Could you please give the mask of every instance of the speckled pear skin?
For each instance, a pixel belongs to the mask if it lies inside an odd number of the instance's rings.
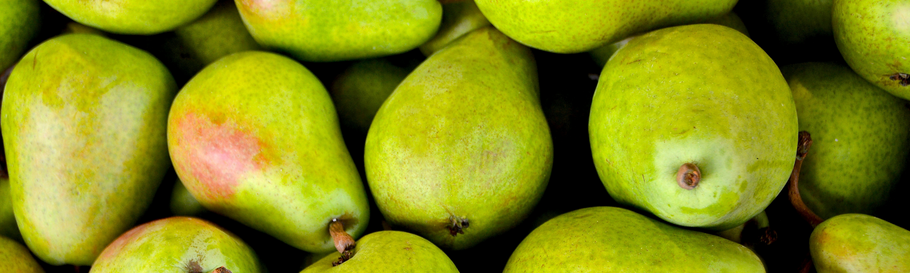
[[[40,29],[41,22],[40,17],[40,0],[0,0],[0,38],[0,70],[3,70],[15,64],[24,53],[28,50],[27,45]]]
[[[434,272],[442,273],[459,272],[455,265],[443,251],[431,242],[417,235],[401,231],[378,231],[367,235],[357,241],[353,258],[337,266],[332,266],[333,262],[338,261],[340,254],[332,253],[304,269],[300,273],[319,272],[399,272],[403,273],[416,272]]]
[[[810,235],[810,253],[817,273],[840,272],[910,272],[910,242],[910,231],[875,217],[862,214],[842,214],[829,219],[817,226]]]
[[[898,183],[910,152],[910,108],[907,101],[897,98],[863,79],[847,66],[825,63],[803,63],[783,67],[782,71],[789,83],[797,107],[799,130],[810,132],[813,144],[802,166],[799,183],[800,193],[805,204],[824,220],[842,213],[857,213],[872,214],[887,202],[893,187]]]
[[[444,4],[441,24],[435,36],[419,47],[420,51],[426,56],[428,56],[449,44],[451,42],[469,32],[490,25],[490,23],[481,12],[473,0],[463,0]]]
[[[490,26],[471,32],[429,57],[404,80],[382,106],[374,119],[367,136],[364,160],[369,185],[379,209],[392,226],[411,231],[426,238],[443,249],[464,249],[473,246],[487,238],[508,231],[526,217],[539,200],[547,184],[553,161],[553,145],[539,99],[536,65],[530,50]],[[462,234],[451,235],[448,226],[456,218],[467,218],[469,225]]]
[[[596,48],[588,52],[598,66],[603,67],[609,59],[618,49],[626,44],[626,38],[625,40],[620,41]],[[722,16],[705,21],[704,23],[721,25],[729,27],[741,32],[747,36],[749,36],[748,30],[743,22],[733,11]]]
[[[759,47],[743,34],[731,28],[712,24],[697,24],[662,29],[633,38],[611,58],[602,71],[592,103],[589,124],[589,135],[595,166],[609,194],[619,203],[645,210],[671,223],[683,226],[722,230],[740,225],[764,210],[783,188],[793,168],[797,143],[797,116],[791,92],[777,66]],[[678,185],[677,172],[684,163],[694,163],[701,171],[701,181],[693,190],[686,190]]]
[[[520,244],[509,259],[504,272],[656,272],[766,272],[758,256],[746,247],[718,236],[676,227],[622,208],[612,207],[589,207],[563,214],[548,221],[531,232]]]
[[[365,134],[368,130],[376,113],[386,99],[409,73],[411,69],[395,65],[386,58],[374,58],[355,62],[335,78],[329,90],[338,114],[342,126],[353,128]]]
[[[29,249],[12,239],[0,235],[0,271],[4,272],[27,273],[43,273],[44,271],[40,266],[40,265],[30,253]]]
[[[684,0],[662,1],[594,0],[589,1],[559,0],[534,1],[528,0],[475,0],[476,4],[491,23],[511,38],[530,47],[556,53],[580,53],[615,42],[638,33],[669,26],[700,22],[729,13],[738,0]]]
[[[37,257],[52,265],[90,265],[107,244],[132,226],[149,205],[159,184],[170,167],[166,138],[166,125],[169,106],[178,89],[167,69],[150,54],[122,43],[93,34],[67,34],[50,39],[31,50],[13,70],[3,94],[0,126],[9,170],[14,213],[25,242]]]
[[[299,60],[311,62],[327,62],[360,59],[385,56],[406,52],[419,46],[434,36],[441,22],[442,12],[441,4],[436,0],[359,0],[347,1],[325,0],[235,0],[242,18],[253,37],[262,45],[270,50],[287,53]]]
[[[837,47],[848,65],[858,74],[868,81],[896,96],[910,101],[910,85],[902,86],[900,74],[903,74],[904,82],[910,84],[910,62],[906,59],[910,54],[910,19],[910,2],[898,0],[877,1],[873,0],[834,0],[832,16],[832,26]]]
[[[88,26],[112,33],[120,34],[147,35],[160,33],[172,30],[177,27],[188,23],[201,16],[213,6],[217,0],[157,0],[153,1],[141,0],[114,0],[96,1],[74,0],[44,0],[47,4],[73,20]]]
[[[90,273],[123,272],[191,272],[195,269],[204,272],[211,272],[215,269],[222,266],[235,273],[247,272],[251,273],[266,272],[253,250],[237,236],[209,222],[197,218],[176,216],[158,220],[138,226],[121,235],[105,249],[91,268]]]
[[[226,56],[203,69],[181,89],[172,106],[168,122],[168,144],[176,172],[188,190],[206,209],[224,215],[270,235],[292,246],[310,252],[325,252],[335,249],[327,227],[334,217],[343,221],[346,232],[357,238],[362,234],[369,220],[369,210],[364,187],[353,161],[343,141],[335,109],[325,88],[309,70],[293,60],[278,54],[256,51],[247,51]]]

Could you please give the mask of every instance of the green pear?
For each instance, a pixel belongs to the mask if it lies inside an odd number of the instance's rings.
[[[910,272],[910,238],[910,231],[875,217],[862,214],[843,214],[831,218],[818,225],[812,232],[810,238],[810,251],[813,263],[818,273],[836,272]]]
[[[905,99],[910,99],[910,64],[906,59],[910,54],[910,19],[910,2],[894,0],[883,1],[871,0],[834,0],[832,16],[832,26],[837,47],[848,65],[858,74],[871,83],[898,97]]]
[[[511,38],[525,45],[542,50],[557,53],[576,53],[585,52],[620,40],[638,33],[669,26],[700,22],[729,13],[737,2],[736,0],[715,0],[693,1],[682,0],[660,1],[597,0],[584,1],[562,0],[529,1],[525,0],[475,0],[477,5],[486,17],[493,25]]]
[[[436,0],[364,0],[342,1],[320,0],[293,0],[275,1],[253,0],[235,0],[243,20],[252,36],[262,45],[268,49],[286,53],[302,61],[319,62],[328,62],[378,57],[402,53],[416,48],[434,36],[440,24],[442,15],[442,5]]]
[[[39,17],[40,9],[40,1],[36,0],[0,0],[0,38],[0,70],[4,70],[17,62],[22,55],[28,48],[29,43],[37,34],[40,29],[41,21]]]
[[[378,231],[367,235],[357,241],[353,257],[339,264],[339,255],[334,253],[325,257],[301,271],[301,273],[314,272],[435,272],[441,273],[452,272],[459,272],[454,264],[444,252],[431,242],[419,236],[410,233],[399,231]]]
[[[813,212],[824,219],[846,213],[856,213],[873,214],[886,203],[906,164],[910,148],[910,109],[907,102],[888,93],[863,79],[848,67],[830,63],[803,63],[783,67],[782,71],[789,83],[797,108],[799,130],[810,132],[812,139],[812,146],[802,166],[798,186],[803,201]]]
[[[341,221],[344,230],[356,237],[362,234],[369,220],[369,209],[363,184],[342,138],[336,113],[327,91],[315,76],[301,64],[281,55],[256,51],[247,51],[226,56],[203,69],[184,86],[173,102],[168,122],[168,147],[177,174],[188,190],[206,209],[224,215],[272,236],[292,246],[310,252],[328,252],[333,246],[327,226],[335,220]]]
[[[0,272],[29,273],[43,273],[44,271],[31,254],[28,249],[14,240],[0,235]]]
[[[156,44],[149,50],[161,59],[163,63],[172,70],[178,82],[185,82],[207,65],[227,55],[238,52],[262,49],[248,32],[235,5],[233,0],[221,0],[208,12],[191,23],[176,28],[173,32],[162,34],[163,37],[152,36],[147,44]]]
[[[185,216],[198,216],[206,211],[205,207],[197,200],[192,195],[178,178],[173,188],[170,203],[170,210],[174,215]]]
[[[358,61],[354,63],[336,77],[329,89],[330,94],[337,110],[341,126],[353,128],[365,134],[368,130],[376,113],[386,99],[395,89],[404,78],[410,73],[411,69],[395,65],[386,58],[378,58]]]
[[[163,272],[208,273],[222,266],[234,273],[248,273],[265,272],[265,269],[252,249],[237,236],[207,221],[190,217],[170,217],[140,225],[119,236],[116,240],[106,247],[91,268],[90,273],[121,272]]]
[[[463,35],[477,29],[490,25],[490,23],[483,15],[473,0],[464,0],[444,4],[441,24],[435,36],[418,48],[424,55],[428,56],[442,48]]]
[[[620,41],[599,47],[589,52],[589,53],[597,64],[601,67],[603,67],[609,59],[616,51],[627,43],[630,38],[627,38]],[[749,34],[747,29],[743,22],[733,11],[722,16],[705,21],[704,23],[723,25],[737,30],[749,37]]]
[[[771,27],[772,32],[777,41],[784,45],[794,45],[804,43],[814,42],[814,40],[825,39],[826,42],[830,40],[832,35],[832,4],[833,0],[763,0],[767,2],[765,8],[762,12]]]
[[[149,205],[159,184],[170,167],[166,137],[168,109],[177,91],[177,86],[167,69],[150,54],[116,41],[92,34],[67,34],[50,39],[31,50],[12,71],[2,98],[2,135],[9,172],[14,212],[19,229],[28,247],[41,259],[50,264],[90,265],[107,244],[132,226]]]
[[[138,0],[117,0],[95,1],[73,0],[44,0],[47,4],[68,17],[79,23],[113,33],[124,34],[150,35],[172,30],[177,27],[188,23],[201,16],[213,6],[217,0],[158,0],[154,1]]]
[[[473,31],[432,55],[412,72],[383,104],[373,121],[366,139],[364,160],[368,183],[379,209],[390,225],[413,231],[446,249],[464,249],[512,228],[525,218],[540,198],[546,186],[552,166],[553,146],[549,129],[541,108],[535,62],[529,49],[513,41],[492,26]]]
[[[684,226],[723,230],[738,226],[763,211],[784,187],[794,166],[797,143],[797,115],[791,93],[777,66],[756,44],[743,34],[731,28],[712,24],[696,24],[662,29],[633,38],[610,59],[601,73],[592,104],[589,123],[589,135],[594,161],[600,177],[609,194],[619,203],[647,211],[671,223]]]
[[[746,247],[717,236],[681,228],[617,207],[591,207],[577,210],[557,216],[534,230],[520,244],[509,259],[504,272],[711,272],[765,272],[764,267],[758,256]]]

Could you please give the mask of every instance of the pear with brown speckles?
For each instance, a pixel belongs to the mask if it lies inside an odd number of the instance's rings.
[[[229,217],[272,236],[292,246],[310,252],[327,252],[334,249],[328,226],[334,220],[340,220],[345,231],[358,238],[365,230],[369,215],[365,189],[349,152],[343,141],[335,108],[326,89],[308,69],[291,59],[277,54],[255,51],[248,51],[229,55],[207,66],[188,82],[174,100],[168,122],[168,146],[177,174],[188,190],[206,209]]]
[[[132,227],[151,202],[157,188],[170,166],[166,141],[166,125],[169,106],[178,89],[171,75],[161,63],[148,53],[102,36],[89,34],[68,34],[50,39],[31,50],[12,71],[3,94],[1,127],[10,180],[11,197],[16,221],[25,242],[37,257],[50,264],[91,265],[100,252],[121,233]]]
[[[383,104],[374,119],[367,136],[364,159],[368,182],[378,207],[390,224],[415,232],[445,249],[464,249],[476,245],[485,239],[507,231],[524,219],[539,200],[548,181],[553,161],[553,145],[539,99],[536,65],[529,49],[513,41],[493,27],[485,27],[472,32],[433,54],[409,75]]]

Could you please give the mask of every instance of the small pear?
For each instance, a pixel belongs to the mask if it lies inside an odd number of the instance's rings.
[[[40,29],[41,21],[39,16],[40,8],[40,0],[7,0],[5,1],[0,1],[0,38],[0,70],[4,70],[17,62],[23,53],[27,51],[29,42],[34,38]]]
[[[43,273],[44,271],[33,257],[28,249],[14,240],[0,235],[0,272],[25,273]]]
[[[304,269],[300,273],[333,272],[377,272],[418,272],[455,273],[459,272],[454,264],[442,250],[429,241],[419,236],[410,233],[399,231],[379,231],[366,235],[358,241],[353,251],[354,255],[352,258],[342,261],[337,253],[330,254]]]
[[[812,232],[810,238],[810,251],[813,263],[818,273],[839,272],[910,272],[910,231],[875,217],[863,214],[843,214],[831,218],[818,225]]]
[[[479,28],[490,25],[490,22],[486,19],[473,0],[465,0],[447,3],[443,5],[442,22],[435,36],[418,48],[424,55],[428,56],[442,48],[463,35]]]

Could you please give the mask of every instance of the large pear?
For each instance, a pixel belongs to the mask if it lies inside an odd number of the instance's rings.
[[[178,89],[167,69],[150,54],[113,40],[90,34],[68,34],[48,40],[33,49],[15,66],[4,91],[2,103],[2,134],[9,172],[14,214],[24,241],[37,257],[50,264],[90,265],[107,244],[131,227],[149,205],[156,190],[170,166],[166,143],[166,125],[169,106]]]
[[[712,24],[700,24],[661,29],[633,38],[612,56],[602,71],[592,104],[589,125],[589,133],[594,162],[603,183],[611,196],[618,202],[644,210],[677,225],[724,230],[740,225],[764,210],[783,188],[794,166],[797,143],[797,115],[790,89],[778,68],[763,50],[743,34],[731,28]]]
[[[468,248],[491,236],[505,232],[526,217],[542,195],[552,167],[553,147],[548,126],[543,114],[539,99],[536,65],[529,49],[513,41],[494,28],[486,27],[470,33],[432,55],[410,74],[384,103],[375,117],[368,133],[365,149],[365,167],[370,188],[380,210],[390,224],[413,231],[443,248],[456,249]]]
[[[335,220],[341,221],[346,231],[357,237],[365,230],[369,215],[365,189],[351,157],[343,141],[337,116],[329,94],[316,77],[302,65],[284,56],[265,52],[249,51],[229,55],[209,65],[188,82],[175,99],[168,121],[168,146],[177,174],[191,194],[207,209],[222,214],[275,237],[290,245],[309,252],[326,252],[334,249],[328,226]]]

